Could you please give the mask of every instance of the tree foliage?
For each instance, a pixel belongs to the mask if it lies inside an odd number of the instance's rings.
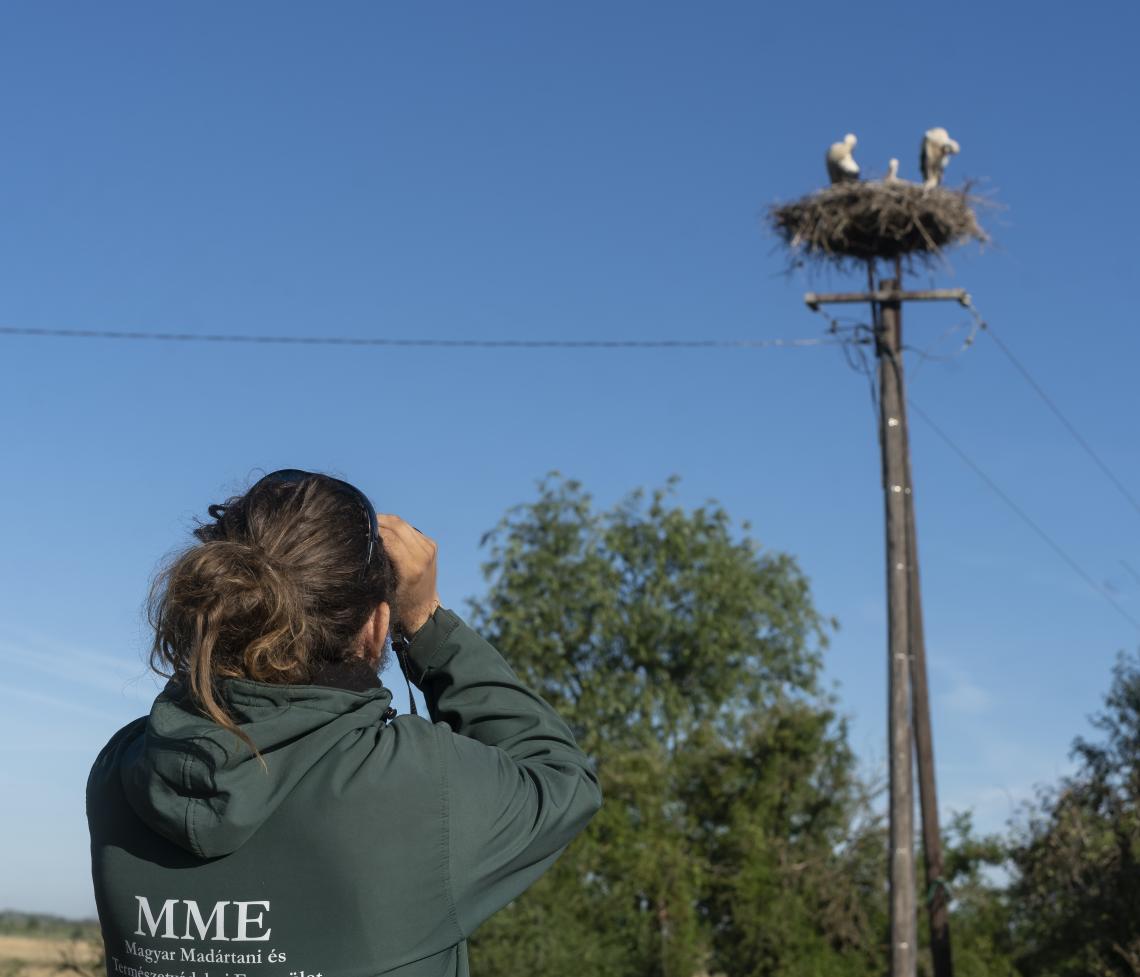
[[[1010,853],[1017,873],[1011,892],[1020,967],[1024,973],[1044,977],[1136,977],[1140,974],[1140,659],[1119,658],[1104,707],[1092,722],[1103,738],[1098,742],[1078,737],[1072,750],[1079,769],[1054,788],[1042,791]]]
[[[472,956],[483,974],[690,976],[704,970],[732,974],[861,974],[880,966],[885,939],[879,826],[872,824],[842,723],[820,687],[821,653],[832,625],[812,605],[809,582],[789,555],[762,551],[715,503],[687,511],[670,503],[672,487],[632,495],[608,511],[597,511],[579,484],[553,475],[541,483],[537,500],[513,509],[486,538],[488,594],[471,608],[474,623],[569,722],[583,747],[597,760],[606,803],[592,825],[538,885],[483,927],[472,943]],[[869,833],[853,830],[861,818],[871,825]]]
[[[536,500],[513,508],[487,536],[486,595],[471,605],[472,622],[570,723],[580,743],[596,761],[606,803],[589,828],[535,886],[483,926],[470,942],[474,970],[490,977],[698,977],[708,975],[783,977],[878,977],[887,972],[887,845],[881,790],[858,777],[843,721],[821,683],[822,654],[835,624],[815,610],[808,581],[790,555],[764,550],[715,503],[686,510],[673,503],[673,484],[600,511],[578,483],[553,475],[541,482]],[[954,816],[944,833],[944,880],[951,894],[951,926],[956,977],[1140,977],[1140,664],[1121,660],[1097,727],[1102,739],[1076,741],[1079,772],[1041,795],[1024,824],[1011,837],[977,836],[968,813]],[[930,953],[921,946],[919,977],[931,975]],[[929,881],[919,878],[919,895],[929,895]]]
[[[951,937],[955,977],[1017,977],[1011,934],[1009,894],[994,873],[1004,869],[1008,856],[1006,838],[997,835],[977,836],[969,811],[954,814],[943,829],[944,879],[951,896]],[[920,954],[920,976],[933,973],[928,948]],[[928,936],[925,913],[919,913],[924,947]],[[930,898],[930,883],[923,878],[920,893]]]

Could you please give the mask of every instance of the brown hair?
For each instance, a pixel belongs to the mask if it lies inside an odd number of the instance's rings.
[[[333,478],[315,475],[298,482],[261,481],[244,494],[210,510],[218,516],[193,530],[199,543],[175,555],[154,579],[147,605],[154,636],[150,659],[152,669],[182,685],[201,712],[257,748],[235,723],[220,695],[219,682],[230,677],[282,684],[306,684],[319,664],[353,657],[355,641],[373,610],[382,601],[392,602],[396,587],[395,570],[378,542],[367,565],[369,521],[360,497]]]

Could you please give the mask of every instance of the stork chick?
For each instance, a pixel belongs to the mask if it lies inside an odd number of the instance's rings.
[[[860,168],[853,158],[852,152],[857,142],[855,134],[848,133],[841,142],[833,143],[828,150],[826,156],[827,170],[832,184],[858,181],[860,173]]]
[[[890,158],[888,165],[888,172],[883,181],[887,183],[894,183],[901,182],[898,177],[899,161],[897,158]]]
[[[960,150],[959,144],[951,138],[945,128],[936,127],[926,131],[921,147],[920,164],[925,188],[932,188],[941,184],[944,172],[951,155],[957,154]]]

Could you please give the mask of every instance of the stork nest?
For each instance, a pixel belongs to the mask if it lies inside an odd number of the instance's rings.
[[[877,180],[836,184],[786,204],[775,204],[768,211],[769,224],[797,259],[808,258],[823,264],[843,264],[881,259],[906,259],[933,265],[947,247],[974,240],[984,244],[990,239],[978,222],[974,208],[989,201],[972,193],[972,184],[954,190],[940,186],[928,189],[919,184],[902,181],[889,182]]]

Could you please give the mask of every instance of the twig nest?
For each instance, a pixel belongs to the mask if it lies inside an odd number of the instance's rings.
[[[841,265],[849,261],[863,262],[874,259],[910,258],[932,264],[946,248],[973,240],[984,243],[990,239],[978,222],[974,209],[976,204],[989,202],[972,194],[970,184],[959,190],[889,180],[838,183],[787,204],[772,205],[767,216],[771,226],[796,257]]]

